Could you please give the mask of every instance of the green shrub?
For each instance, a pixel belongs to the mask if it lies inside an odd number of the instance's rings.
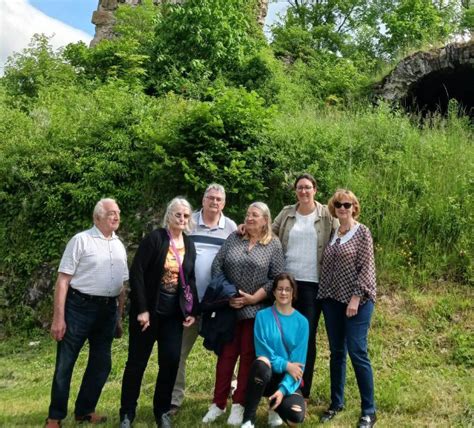
[[[272,145],[276,167],[270,176],[274,183],[291,183],[295,171],[308,170],[317,177],[319,184],[318,198],[325,203],[337,187],[349,187],[360,197],[362,208],[361,221],[369,225],[375,238],[379,272],[397,277],[397,281],[407,284],[432,278],[447,278],[463,282],[472,282],[472,246],[467,235],[468,226],[472,221],[473,200],[469,190],[473,161],[472,132],[468,124],[456,117],[438,121],[431,127],[421,128],[413,126],[409,118],[382,107],[374,109],[361,109],[354,111],[341,111],[337,109],[306,109],[282,113],[275,121],[271,134]],[[281,202],[294,200],[288,189],[284,196],[277,199],[276,210]]]
[[[199,203],[202,193],[210,182],[217,181],[225,186],[227,194],[228,213],[239,216],[244,212],[249,202],[264,197],[266,188],[266,172],[268,168],[269,160],[265,149],[267,142],[266,132],[272,116],[272,111],[264,107],[262,99],[255,93],[240,89],[227,89],[213,94],[213,101],[203,102],[188,102],[180,114],[171,122],[169,127],[157,129],[157,134],[148,137],[156,138],[156,158],[153,164],[151,175],[159,187],[169,189],[167,194],[170,198],[177,191],[190,197],[193,202]]]

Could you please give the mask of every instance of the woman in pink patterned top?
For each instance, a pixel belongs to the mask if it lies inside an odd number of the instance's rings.
[[[340,225],[332,237],[324,252],[318,299],[322,299],[323,310],[330,349],[331,406],[321,417],[321,422],[328,422],[344,407],[344,391],[347,353],[349,353],[356,377],[361,398],[361,415],[358,428],[370,428],[375,424],[376,418],[375,412],[373,375],[367,349],[367,337],[376,296],[376,279],[372,237],[369,229],[357,221],[360,211],[359,201],[351,191],[339,188],[329,201],[328,207],[332,215],[338,218]]]

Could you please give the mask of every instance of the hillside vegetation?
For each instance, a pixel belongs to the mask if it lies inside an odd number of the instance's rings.
[[[309,170],[319,181],[318,200],[325,203],[337,187],[349,187],[362,199],[362,221],[372,229],[376,244],[376,256],[381,288],[391,292],[446,280],[472,287],[473,162],[472,125],[467,118],[459,117],[455,101],[446,117],[434,116],[424,119],[408,116],[394,106],[371,104],[369,95],[374,76],[390,66],[404,52],[419,44],[442,40],[458,29],[471,28],[471,10],[454,1],[442,8],[435,2],[391,2],[377,1],[295,2],[282,22],[273,29],[273,41],[269,45],[255,19],[254,2],[235,0],[189,0],[183,6],[169,4],[156,7],[146,0],[140,8],[120,7],[117,14],[116,39],[103,41],[91,49],[80,43],[53,52],[45,36],[34,36],[30,48],[10,58],[0,84],[0,295],[2,335],[46,327],[50,319],[52,291],[57,264],[68,238],[91,224],[91,208],[100,197],[116,197],[124,215],[120,233],[132,253],[142,234],[159,221],[164,204],[177,193],[188,197],[197,208],[206,185],[213,180],[222,183],[228,191],[227,213],[240,223],[248,203],[258,199],[268,202],[274,215],[294,198],[290,187],[296,174]],[[390,30],[381,34],[381,22]],[[418,26],[406,26],[416,18]]]
[[[100,197],[116,197],[123,213],[120,234],[132,256],[141,236],[161,221],[164,204],[176,195],[184,195],[198,208],[206,185],[215,180],[227,188],[226,213],[240,223],[250,201],[264,200],[275,216],[284,205],[295,202],[292,187],[294,177],[305,170],[315,175],[319,184],[317,199],[324,204],[337,187],[351,188],[362,204],[361,221],[369,226],[374,237],[378,279],[378,298],[371,331],[370,352],[375,374],[379,426],[474,426],[473,266],[473,212],[474,156],[472,123],[453,100],[446,115],[411,116],[393,105],[373,104],[371,85],[407,52],[447,40],[453,33],[474,28],[474,10],[470,1],[378,0],[293,1],[281,23],[274,26],[270,43],[255,21],[255,0],[187,0],[184,5],[154,5],[148,0],[139,7],[120,6],[117,13],[116,37],[89,48],[79,42],[54,52],[45,36],[35,35],[29,48],[9,59],[0,87],[0,426],[41,426],[46,416],[56,348],[47,334],[51,318],[53,289],[58,263],[67,241],[78,231],[90,227],[92,207]],[[187,401],[176,420],[176,427],[197,427],[210,402],[214,378],[215,356],[196,345],[190,358]],[[314,384],[306,427],[314,426],[329,400],[329,350],[321,321]],[[127,337],[113,342],[113,369],[98,408],[109,416],[108,426],[117,426],[121,380],[127,353]],[[151,399],[157,369],[155,357],[144,378],[136,427],[154,424]],[[332,426],[351,426],[360,413],[353,371],[348,369],[347,409],[333,421]],[[84,369],[87,350],[83,350],[75,373]],[[266,423],[266,404],[261,405],[258,423]],[[80,376],[74,376],[71,397],[76,395]],[[66,426],[72,426],[72,400]]]

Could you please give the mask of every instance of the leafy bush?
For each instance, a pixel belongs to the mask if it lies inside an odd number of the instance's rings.
[[[472,180],[473,172],[472,124],[457,115],[455,105],[446,119],[435,117],[425,126],[385,106],[369,107],[363,96],[378,59],[347,35],[323,40],[324,51],[309,47],[303,27],[296,25],[298,37],[292,46],[286,32],[273,48],[266,45],[254,18],[255,1],[190,0],[181,5],[166,4],[156,7],[148,0],[142,8],[120,7],[118,12],[117,37],[89,49],[82,44],[69,45],[64,51],[53,52],[46,37],[36,36],[30,48],[10,59],[0,83],[0,266],[0,324],[31,328],[45,320],[56,266],[68,238],[91,224],[91,208],[100,197],[116,197],[124,212],[121,235],[132,250],[149,223],[158,221],[165,202],[178,194],[186,195],[197,208],[208,182],[221,182],[228,191],[227,212],[239,222],[249,202],[259,199],[268,202],[275,216],[284,204],[295,202],[291,185],[296,174],[306,171],[314,174],[319,181],[318,199],[325,203],[337,187],[349,187],[361,198],[363,222],[370,227],[375,238],[379,276],[384,283],[406,286],[444,278],[472,284],[473,272],[470,226],[473,222]],[[460,339],[459,351],[452,359],[464,360],[464,339]],[[338,6],[356,5],[363,12],[365,2],[355,0]],[[329,23],[335,29],[329,10],[324,9]],[[370,30],[365,35],[370,46]],[[323,31],[310,35],[322,37]]]
[[[156,157],[151,174],[157,185],[163,189],[168,189],[168,196],[172,197],[176,191],[190,196],[193,201],[198,203],[204,190],[209,182],[216,181],[225,185],[228,196],[228,212],[239,216],[250,201],[263,197],[266,189],[266,181],[265,177],[269,161],[265,151],[267,139],[265,134],[271,118],[271,111],[263,106],[263,100],[255,93],[240,89],[227,89],[213,94],[213,100],[206,102],[189,102],[177,117],[165,129],[161,128],[151,137],[156,139]]]
[[[254,56],[264,45],[263,35],[255,20],[256,0],[190,0],[180,4],[161,4],[156,28],[155,45],[151,80],[158,93],[172,91],[195,98],[204,84],[212,82],[221,76],[239,70],[249,56]]]
[[[146,205],[155,198],[148,196],[143,186],[143,176],[147,171],[136,166],[142,162],[146,164],[153,151],[137,142],[133,127],[138,125],[142,115],[153,111],[153,107],[144,95],[131,94],[126,87],[117,83],[103,86],[92,92],[82,91],[78,88],[51,87],[40,91],[34,108],[27,115],[0,102],[0,109],[3,119],[0,126],[0,130],[5,136],[0,146],[0,203],[2,207],[0,214],[0,269],[7,274],[5,304],[10,305],[30,300],[29,290],[36,272],[46,263],[56,264],[67,240],[74,234],[91,225],[91,210],[97,200],[106,196],[116,197],[127,213],[139,212],[139,207]],[[127,220],[132,227],[135,218],[131,214]],[[10,314],[21,317],[19,312]],[[38,290],[41,295],[46,290]]]
[[[290,113],[285,112],[276,119],[270,136],[276,167],[269,176],[276,183],[291,183],[295,171],[309,170],[317,177],[319,184],[319,199],[325,203],[337,187],[350,187],[362,201],[362,221],[369,225],[376,241],[379,270],[385,279],[395,276],[397,282],[408,282],[446,277],[459,281],[472,282],[472,247],[468,242],[467,229],[472,220],[473,201],[469,189],[473,163],[465,160],[473,158],[472,133],[468,123],[454,116],[447,121],[440,120],[429,128],[414,127],[408,118],[383,107],[342,112],[336,109],[312,110],[308,108]],[[288,190],[285,196],[277,198],[276,210],[282,202],[293,199]]]
[[[10,101],[20,108],[29,108],[38,95],[40,89],[53,84],[64,86],[75,83],[76,76],[73,68],[68,65],[62,57],[61,52],[54,52],[47,36],[35,34],[32,39],[28,48],[21,53],[16,53],[11,57],[8,58],[5,68],[5,74],[2,79],[2,84],[11,97]]]

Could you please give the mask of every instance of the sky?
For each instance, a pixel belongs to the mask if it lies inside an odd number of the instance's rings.
[[[93,11],[97,9],[98,0],[0,0],[0,75],[3,75],[4,66],[8,56],[27,48],[34,33],[43,33],[52,37],[51,41],[52,47],[57,48],[81,40],[89,44],[94,34],[95,28],[91,21]],[[283,12],[287,6],[287,0],[273,0],[270,4],[266,23],[266,27],[277,20],[278,14]]]

